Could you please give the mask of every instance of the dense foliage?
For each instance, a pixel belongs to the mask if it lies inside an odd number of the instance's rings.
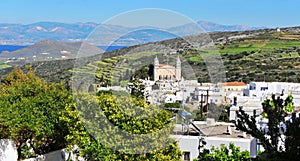
[[[199,159],[197,160],[202,161],[243,161],[250,160],[250,155],[249,151],[240,151],[240,148],[233,145],[235,144],[231,143],[230,143],[228,147],[223,144],[222,144],[220,148],[212,147],[210,151],[207,150],[203,152],[205,153],[200,153]],[[195,161],[197,161],[196,158]]]
[[[130,81],[131,85],[131,95],[137,98],[144,99],[146,97],[148,97],[144,94],[145,92],[145,85],[142,81],[134,79],[135,80],[132,80]]]
[[[137,79],[148,79],[148,78],[152,80],[154,79],[153,77],[154,67],[151,63],[149,66],[144,66],[136,70],[131,77],[132,80],[132,78]]]
[[[67,107],[68,114],[63,117],[69,127],[75,127],[70,129],[70,135],[67,136],[68,141],[79,146],[81,150],[81,155],[82,155],[89,160],[172,160],[180,160],[181,153],[178,148],[177,144],[174,140],[169,139],[170,125],[169,113],[143,103],[143,101],[135,98],[129,98],[126,96],[119,96],[117,97],[107,93],[102,93],[97,96],[80,93],[75,96],[77,101],[73,106]],[[155,147],[154,149],[148,148],[150,147]],[[76,111],[77,108],[79,112]]]
[[[59,118],[65,109],[65,105],[72,100],[68,91],[64,89],[64,84],[49,84],[45,81],[36,77],[32,71],[29,71],[26,75],[22,71],[16,69],[11,73],[3,77],[1,81],[0,90],[0,137],[13,139],[15,142],[17,147],[19,158],[25,158],[39,154],[43,154],[55,150],[60,149],[66,146],[66,141],[63,139],[66,134],[66,128],[60,122]],[[33,152],[29,153],[29,149],[33,149]]]
[[[170,119],[170,113],[157,107],[146,104],[140,99],[123,92],[117,92],[118,96],[111,92],[100,92],[97,96],[90,93],[78,93],[73,96],[70,91],[66,90],[64,84],[57,84],[47,83],[46,81],[35,76],[32,70],[25,74],[20,70],[17,69],[2,78],[0,87],[0,139],[13,139],[16,143],[19,159],[29,158],[63,148],[69,147],[69,150],[75,150],[82,156],[89,160],[176,160],[180,160],[181,153],[175,140],[169,138],[169,134],[172,129],[172,125]],[[117,135],[120,131],[127,135]],[[74,145],[78,145],[79,149],[74,148]]]

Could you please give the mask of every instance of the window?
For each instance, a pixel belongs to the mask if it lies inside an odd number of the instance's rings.
[[[261,91],[265,91],[268,90],[268,87],[261,87]]]
[[[184,152],[184,161],[190,161],[190,152]]]
[[[251,90],[256,90],[255,84],[253,87],[251,84],[250,89]]]

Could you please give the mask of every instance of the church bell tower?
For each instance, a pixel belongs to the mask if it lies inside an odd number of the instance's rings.
[[[154,81],[155,81],[159,80],[158,71],[159,65],[159,61],[157,57],[157,55],[154,60],[154,70],[152,71],[154,71],[153,75],[154,77]]]
[[[181,73],[181,62],[178,54],[176,64],[176,80],[181,80],[181,76],[182,78]]]

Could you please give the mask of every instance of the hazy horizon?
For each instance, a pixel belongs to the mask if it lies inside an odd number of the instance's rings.
[[[297,21],[300,10],[297,9],[300,5],[300,2],[293,0],[275,2],[270,0],[258,1],[260,0],[255,0],[247,2],[235,0],[223,1],[224,0],[201,1],[192,0],[190,1],[169,0],[161,1],[156,0],[150,1],[145,1],[129,0],[125,2],[120,0],[113,1],[103,0],[105,1],[90,0],[86,1],[82,0],[75,0],[71,1],[61,0],[47,0],[39,1],[31,0],[25,1],[7,0],[0,3],[2,7],[0,14],[0,23],[26,24],[30,24],[38,22],[60,22],[65,23],[90,22],[101,23],[112,18],[113,17],[126,12],[146,8],[153,8],[169,10],[183,15],[195,21],[200,21],[202,20],[224,25],[241,25],[257,27],[269,27],[273,28],[278,27],[285,27],[300,26],[300,22]]]

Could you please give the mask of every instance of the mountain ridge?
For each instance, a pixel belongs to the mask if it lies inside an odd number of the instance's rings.
[[[37,42],[45,39],[50,40],[66,42],[73,42],[84,41],[89,35],[92,32],[96,29],[100,29],[103,35],[103,41],[107,41],[104,36],[115,35],[143,29],[140,27],[132,28],[118,25],[100,24],[92,22],[86,22],[84,23],[80,22],[74,23],[52,22],[43,21],[30,24],[12,24],[0,23],[0,44],[15,45],[31,45]],[[174,34],[182,36],[197,34],[199,33],[199,27],[203,28],[203,32],[228,31],[243,31],[248,30],[261,29],[265,27],[254,27],[238,25],[222,25],[206,21],[199,21],[196,23],[200,26],[194,27],[189,24],[166,29]],[[136,41],[139,42],[151,42],[169,39],[169,37],[151,40],[144,41],[145,37],[142,37]],[[132,42],[127,42],[124,46],[138,45],[136,43]],[[133,38],[129,36],[125,39]]]

